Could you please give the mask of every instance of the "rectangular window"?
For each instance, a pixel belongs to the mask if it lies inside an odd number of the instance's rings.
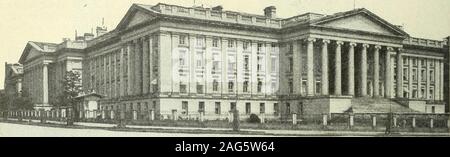
[[[244,55],[244,71],[249,71],[249,56],[248,55]]]
[[[215,102],[215,114],[220,115],[221,113],[221,103],[219,102]]]
[[[179,44],[182,45],[186,45],[186,36],[182,35],[179,37]]]
[[[287,72],[292,73],[293,71],[293,58],[291,57],[288,58],[289,64],[289,71]]]
[[[417,81],[417,69],[413,69],[413,74],[412,72],[413,75],[413,79],[412,77],[413,81]]]
[[[258,56],[257,59],[257,71],[260,72],[263,70],[263,59],[265,59],[261,56]]]
[[[180,93],[187,93],[187,85],[185,84],[180,84]]]
[[[271,71],[272,73],[276,73],[278,71],[277,68],[277,58],[273,57],[271,59]]]
[[[230,111],[234,111],[236,108],[236,103],[235,102],[231,102],[230,105]]]
[[[235,41],[230,39],[229,41],[228,39],[228,48],[234,48],[234,43]]]
[[[249,47],[250,43],[248,42],[243,42],[243,50],[246,50],[244,51],[249,50]]]
[[[188,102],[186,101],[182,101],[182,109],[181,114],[186,115],[188,115],[188,110],[189,112],[188,107]]]
[[[228,88],[229,92],[234,92],[234,82],[231,82],[231,80],[228,84]]]
[[[430,81],[432,82],[436,81],[434,80],[435,76],[434,71],[432,70],[430,70]]]
[[[248,81],[244,81],[243,86],[243,91],[244,93],[248,92]]]
[[[200,51],[201,52],[197,52],[196,61],[197,59],[197,68],[203,68],[204,65],[203,64],[204,57],[203,56],[204,53]]]
[[[204,112],[205,110],[205,103],[203,102],[199,102],[199,112]]]
[[[196,43],[198,47],[204,47],[205,38],[201,37],[197,37],[196,39]]]
[[[245,113],[248,114],[252,113],[251,112],[251,103],[246,103]]]
[[[213,91],[216,92],[218,91],[218,88],[219,84],[217,80],[214,80],[213,83]]]
[[[231,55],[229,56],[228,57],[228,72],[235,72],[236,70],[236,60],[235,56]]]
[[[274,111],[274,115],[277,116],[279,115],[279,104],[278,103],[274,103],[274,107],[273,105],[274,109],[273,107]]]
[[[212,46],[217,48],[218,46],[219,48],[219,41],[216,37],[214,40],[213,38],[212,45]]]
[[[262,88],[263,84],[261,80],[258,80],[257,88],[257,92],[260,93],[262,92]]]
[[[260,113],[263,114],[265,113],[265,103],[260,103]]]
[[[259,43],[257,45],[257,51],[258,53],[262,52],[263,48],[263,44]]]
[[[290,94],[294,93],[293,88],[294,90],[293,83],[293,79],[289,79],[288,84],[289,92]]]
[[[203,94],[203,85],[197,83],[197,93],[199,94]]]
[[[290,115],[291,114],[290,103],[286,103],[286,114]]]
[[[186,55],[187,52],[184,50],[180,50],[179,53],[179,65],[182,66],[186,66],[186,57],[187,53]]]

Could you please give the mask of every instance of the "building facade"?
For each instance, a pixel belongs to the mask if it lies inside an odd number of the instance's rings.
[[[21,59],[25,72],[25,80],[24,87],[36,91],[35,104],[52,104],[52,93],[57,94],[61,88],[56,84],[65,71],[79,70],[82,74],[84,92],[94,91],[105,96],[100,102],[99,110],[116,110],[137,111],[154,110],[158,118],[169,118],[175,114],[184,118],[195,118],[203,112],[209,119],[226,119],[230,110],[238,109],[242,115],[263,114],[267,118],[283,118],[295,113],[302,115],[339,113],[351,111],[356,112],[386,112],[386,104],[393,104],[395,111],[409,112],[444,113],[449,90],[448,81],[448,40],[438,41],[411,37],[400,27],[389,23],[366,9],[357,9],[332,15],[308,13],[285,19],[276,17],[276,7],[267,7],[262,15],[225,11],[220,6],[212,8],[178,6],[159,3],[154,5],[133,4],[116,29],[88,40],[65,41],[61,44],[48,44],[49,51],[45,49],[45,44],[29,43]],[[374,107],[367,109],[366,99],[371,101]]]
[[[12,96],[20,96],[22,92],[23,72],[23,66],[20,64],[11,64],[5,63],[5,77],[4,84],[5,94]]]

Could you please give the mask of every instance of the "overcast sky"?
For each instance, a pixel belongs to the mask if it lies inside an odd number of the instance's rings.
[[[76,29],[81,34],[87,32],[101,24],[101,19],[105,17],[105,24],[109,30],[115,28],[118,23],[133,3],[149,4],[153,5],[159,2],[188,6],[194,6],[194,0],[0,0],[0,33],[3,37],[0,37],[0,89],[3,89],[4,83],[4,62],[13,63],[18,61],[27,41],[32,41],[53,42],[57,43],[61,42],[63,37],[69,37],[73,39]],[[411,36],[441,40],[445,37],[450,35],[450,0],[356,0],[356,8],[366,8],[395,25],[404,25],[405,29]],[[241,11],[250,13],[263,14],[263,9],[267,6],[273,5],[277,7],[277,11],[278,17],[285,18],[308,12],[312,12],[328,14],[350,10],[354,8],[354,0],[196,0],[197,5],[211,6],[222,5],[225,10]]]

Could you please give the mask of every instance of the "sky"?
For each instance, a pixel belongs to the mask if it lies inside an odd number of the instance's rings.
[[[193,6],[195,1],[195,5],[203,5],[206,7],[221,5],[227,10],[238,11],[257,14],[263,14],[263,9],[268,6],[272,5],[277,7],[277,17],[286,18],[308,12],[312,12],[326,14],[331,14],[351,10],[356,6],[356,8],[366,8],[391,23],[397,25],[403,25],[406,32],[415,37],[441,40],[447,36],[450,36],[450,0],[339,0],[0,0],[0,33],[3,37],[0,37],[0,89],[3,89],[4,83],[4,62],[17,63],[28,41],[35,41],[61,43],[62,38],[74,38],[76,29],[79,34],[90,32],[94,28],[101,25],[103,17],[105,20],[105,25],[110,30],[114,29],[123,17],[129,8],[133,3],[137,3],[154,5],[160,2],[185,6]]]

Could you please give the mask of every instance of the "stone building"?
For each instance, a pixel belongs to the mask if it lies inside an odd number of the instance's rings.
[[[20,64],[11,64],[5,63],[5,77],[4,84],[5,94],[13,96],[20,96],[20,95],[22,92],[23,71],[23,66]]]
[[[229,111],[236,107],[242,115],[265,114],[266,118],[277,118],[296,113],[302,115],[339,113],[351,111],[356,112],[410,112],[443,113],[448,102],[448,63],[449,46],[448,40],[438,41],[411,37],[400,27],[390,23],[366,9],[359,9],[328,15],[308,13],[288,18],[278,18],[274,6],[264,8],[264,15],[259,15],[230,11],[224,11],[222,7],[207,8],[199,7],[185,7],[160,3],[156,5],[133,4],[115,30],[87,40],[66,41],[61,44],[53,44],[29,42],[20,61],[24,66],[25,78],[24,87],[33,91],[36,104],[51,104],[52,96],[61,88],[56,84],[62,75],[57,73],[69,70],[81,70],[83,75],[83,88],[86,92],[94,90],[105,97],[100,102],[99,109],[108,110],[153,110],[161,118],[167,118],[175,113],[184,118],[195,117],[202,111],[209,119],[226,118]]]

